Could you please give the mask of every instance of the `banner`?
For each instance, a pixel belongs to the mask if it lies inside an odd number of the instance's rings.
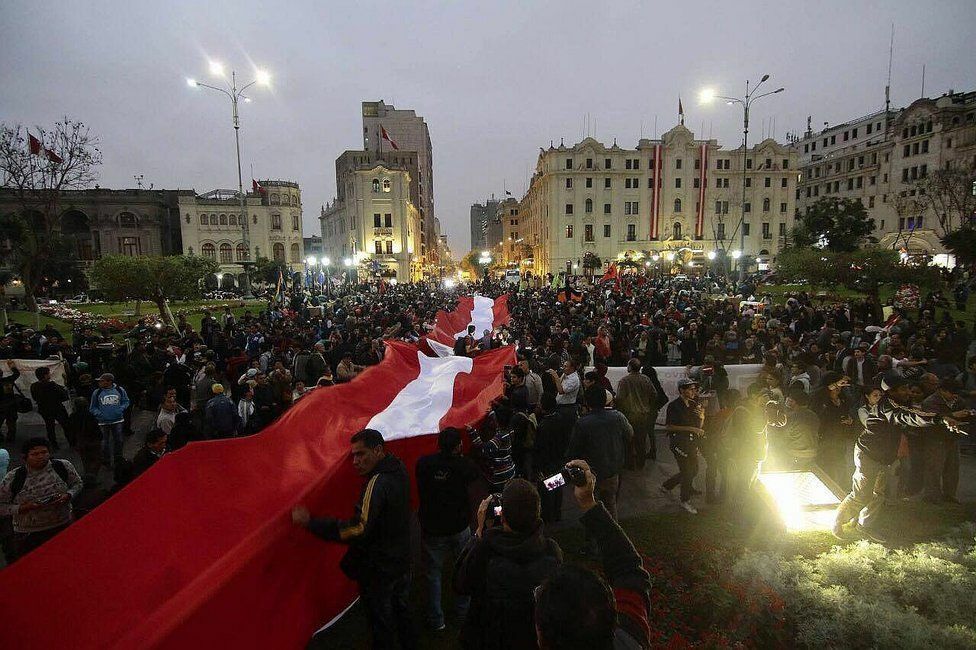
[[[510,322],[510,316],[507,304],[508,295],[502,295],[497,300],[475,294],[473,297],[465,296],[459,298],[457,308],[451,312],[437,311],[434,328],[427,336],[428,342],[436,342],[453,349],[455,341],[466,334],[469,325],[475,326],[474,339],[482,338],[486,330],[491,331]],[[438,355],[443,347],[431,346]]]
[[[389,342],[384,360],[347,384],[313,390],[264,431],[252,437],[194,443],[164,457],[146,473],[48,543],[0,573],[0,626],[4,647],[17,648],[304,648],[314,631],[343,612],[356,598],[356,585],[345,578],[337,565],[347,547],[318,539],[291,523],[291,507],[302,502],[317,516],[351,517],[363,483],[351,466],[348,453],[351,434],[369,425],[379,428],[412,473],[418,456],[436,451],[436,431],[443,427],[476,425],[502,391],[503,366],[515,363],[511,346],[470,358],[428,358],[412,344]]]
[[[37,381],[35,370],[40,367],[48,367],[51,372],[51,380],[63,386],[66,385],[65,374],[65,362],[60,359],[15,359],[12,360],[20,375],[15,383],[25,396],[30,398],[30,386]],[[12,372],[5,362],[1,362],[0,367],[3,376],[9,376]]]

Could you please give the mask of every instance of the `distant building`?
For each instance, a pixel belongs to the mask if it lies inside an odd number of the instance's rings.
[[[951,92],[940,97],[918,99],[906,108],[887,111],[880,111],[814,132],[808,119],[807,131],[791,145],[799,157],[799,178],[796,191],[797,210],[801,213],[824,196],[860,200],[874,220],[876,237],[881,247],[901,250],[909,254],[940,255],[946,253],[939,239],[942,234],[936,215],[927,210],[919,194],[918,183],[936,170],[951,167],[968,167],[976,170],[976,92],[955,93]]]
[[[784,245],[794,217],[797,153],[769,138],[743,152],[742,148],[725,151],[715,139],[699,140],[684,125],[677,125],[657,140],[641,139],[634,149],[606,145],[588,136],[576,145],[542,148],[527,192],[518,203],[518,237],[527,248],[519,254],[522,260],[533,260],[524,270],[539,274],[564,270],[567,264],[580,264],[587,252],[599,257],[604,264],[628,256],[651,264],[665,273],[709,265],[712,258],[739,250],[745,268],[767,265]]]
[[[496,216],[502,231],[501,240],[494,248],[494,252],[499,262],[505,266],[522,269],[523,261],[531,257],[531,248],[525,244],[524,231],[521,227],[519,202],[510,196],[500,203],[496,211]]]
[[[240,218],[240,199],[236,190],[215,190],[199,195],[189,192],[181,192],[179,198],[183,254],[204,256],[218,261],[222,275],[221,285],[226,288],[240,285],[243,272],[243,263],[262,257],[286,263],[291,270],[296,271],[303,269],[303,244],[301,192],[298,184],[290,181],[266,180],[259,181],[265,193],[246,193],[246,203],[248,216],[250,250],[245,246]]]
[[[328,257],[339,272],[348,269],[347,260],[361,271],[370,275],[408,281],[423,277],[424,261],[420,253],[422,228],[419,212],[411,200],[412,189],[411,172],[416,170],[416,156],[410,152],[394,155],[386,152],[380,160],[370,151],[346,151],[336,161],[336,178],[338,194],[335,200],[322,208],[320,215],[323,254]]]
[[[420,235],[420,246],[417,252],[427,265],[437,265],[434,198],[434,185],[432,161],[432,148],[429,130],[424,118],[412,110],[397,109],[381,100],[374,102],[362,102],[363,130],[363,149],[379,157],[402,152],[414,152],[416,169],[411,175],[411,182],[417,186],[411,190],[411,201],[418,211],[423,225]],[[396,150],[389,141],[383,139],[384,128],[390,140],[397,144]]]
[[[471,250],[480,250],[489,249],[500,243],[502,235],[500,222],[497,218],[497,209],[500,202],[493,196],[483,204],[473,203],[470,210],[470,224]]]
[[[317,258],[323,256],[323,242],[321,237],[317,235],[313,235],[308,237],[303,237],[303,256],[306,258],[310,256],[313,256]]]

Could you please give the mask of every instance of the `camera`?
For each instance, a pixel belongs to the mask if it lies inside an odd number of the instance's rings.
[[[494,517],[500,517],[502,512],[502,495],[498,493],[493,493],[490,498],[489,509]]]
[[[586,485],[586,479],[585,472],[578,467],[572,466],[566,466],[557,473],[547,478],[543,479],[543,485],[550,491],[558,488],[568,483],[577,487],[581,487]]]

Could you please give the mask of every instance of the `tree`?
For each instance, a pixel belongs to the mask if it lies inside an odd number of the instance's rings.
[[[954,254],[961,265],[972,265],[976,264],[976,226],[968,224],[960,228],[954,230],[941,238],[943,245]]]
[[[967,165],[935,170],[914,183],[915,194],[919,206],[936,217],[941,237],[945,237],[954,230],[970,222],[976,212],[976,165]]]
[[[479,264],[480,252],[478,251],[471,251],[462,258],[460,264],[460,268],[464,271],[470,274],[473,279],[478,280],[483,274],[483,267]]]
[[[95,170],[102,160],[97,139],[83,123],[63,118],[48,131],[36,126],[31,134],[21,125],[0,124],[0,184],[13,190],[18,200],[17,211],[0,217],[0,233],[8,245],[0,248],[0,260],[7,264],[23,283],[26,302],[30,310],[36,311],[36,296],[56,282],[77,277],[78,269],[72,270],[64,262],[75,257],[70,242],[61,236],[60,205],[62,191],[87,188],[96,180]]]
[[[799,247],[814,247],[835,252],[848,252],[857,250],[864,243],[877,241],[871,234],[875,227],[873,219],[868,217],[864,205],[858,200],[825,197],[814,203],[802,214],[798,216],[792,234],[793,245]]]
[[[276,285],[279,277],[279,273],[283,274],[285,278],[289,277],[290,273],[284,262],[258,256],[254,264],[249,266],[249,275],[254,281],[269,284]]]
[[[121,255],[109,255],[96,260],[90,273],[91,281],[111,299],[122,301],[131,299],[154,301],[162,318],[172,320],[167,307],[167,300],[178,299],[184,300],[201,296],[202,279],[219,271],[219,264],[211,258],[196,256],[149,256],[133,257]]]

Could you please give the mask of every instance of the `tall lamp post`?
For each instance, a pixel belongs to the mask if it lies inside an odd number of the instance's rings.
[[[250,98],[243,94],[247,89],[256,84],[267,87],[270,83],[270,74],[260,69],[256,71],[254,80],[238,88],[236,81],[236,71],[232,70],[229,87],[221,87],[207,84],[191,78],[187,79],[187,84],[191,87],[201,87],[216,91],[225,95],[231,100],[232,108],[232,123],[235,133],[236,150],[239,184],[239,191],[242,231],[242,240],[246,253],[246,259],[241,261],[244,272],[244,291],[246,296],[250,289],[250,284],[247,269],[251,252],[249,233],[249,222],[246,207],[246,197],[243,190],[242,171],[239,136],[240,125],[238,105],[239,101],[249,102]],[[225,78],[225,73],[223,65],[216,61],[211,61],[209,65],[210,73],[216,77]]]
[[[717,95],[713,89],[705,89],[701,91],[699,98],[701,103],[709,103],[716,99],[724,100],[728,105],[739,104],[743,109],[743,150],[742,173],[742,198],[740,208],[740,218],[736,227],[739,231],[740,237],[740,251],[745,251],[745,236],[743,227],[746,201],[746,186],[747,174],[746,163],[748,152],[749,114],[752,103],[768,96],[782,92],[786,89],[783,87],[757,95],[755,94],[769,78],[769,74],[764,74],[759,82],[750,89],[750,81],[746,80],[746,91],[744,97],[740,98]],[[738,264],[740,281],[745,277],[745,264]],[[731,237],[735,237],[735,229]]]

